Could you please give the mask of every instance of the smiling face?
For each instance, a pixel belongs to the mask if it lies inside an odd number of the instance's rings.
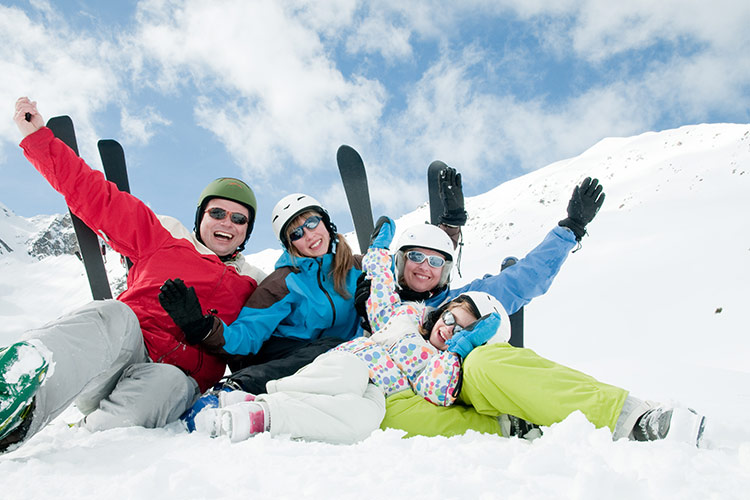
[[[200,226],[200,233],[201,239],[206,246],[220,257],[231,255],[244,241],[248,227],[247,223],[240,225],[232,223],[228,214],[224,219],[219,220],[212,218],[209,214],[204,212]],[[233,201],[221,198],[214,198],[207,203],[205,209],[207,211],[213,208],[221,208],[228,212],[240,213],[249,218],[249,210],[243,205]]]
[[[443,269],[430,266],[427,259],[418,264],[406,258],[404,260],[403,281],[406,286],[413,291],[418,292],[424,292],[429,291],[437,287],[440,281]],[[423,253],[428,256],[437,256],[444,257],[441,253],[434,250],[422,248],[409,248],[409,250],[415,250]]]
[[[304,228],[304,234],[301,238],[290,242],[296,253],[304,257],[318,257],[327,253],[330,245],[330,235],[324,222],[322,220],[314,229]],[[303,224],[312,215],[321,215],[311,211],[302,214],[294,219],[289,225],[287,229],[287,240],[289,240],[289,233]]]
[[[446,342],[454,336],[455,325],[450,326],[446,325],[442,315],[433,326],[428,340],[434,346],[441,351],[446,349]],[[451,304],[448,309],[455,319],[455,323],[464,329],[479,319],[469,310],[469,306],[464,303],[459,304]]]

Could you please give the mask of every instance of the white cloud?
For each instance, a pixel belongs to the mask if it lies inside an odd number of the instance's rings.
[[[200,124],[214,133],[243,167],[258,175],[271,175],[290,160],[306,168],[316,167],[335,150],[342,136],[369,135],[377,124],[385,97],[384,87],[378,82],[356,77],[347,80],[338,69],[317,33],[283,10],[280,5],[272,1],[211,3],[188,1],[179,9],[170,4],[151,2],[139,11],[140,26],[138,37],[143,52],[152,54],[162,88],[175,88],[187,78],[202,95],[195,106],[195,114]]]
[[[139,111],[141,115],[136,115],[130,112],[127,107],[121,107],[121,119],[120,123],[124,136],[123,140],[127,143],[131,143],[144,144],[148,143],[155,133],[155,128],[159,126],[166,126],[171,125],[171,121],[167,119],[153,107],[147,107]]]
[[[64,113],[74,115],[80,134],[93,140],[96,115],[113,104],[122,110],[121,126],[126,140],[144,144],[170,122],[133,96],[145,91],[177,98],[194,111],[195,120],[218,138],[250,178],[266,183],[281,176],[296,183],[332,171],[335,149],[348,142],[369,155],[366,161],[380,167],[371,185],[380,198],[410,206],[421,192],[408,184],[417,180],[422,187],[425,167],[436,157],[467,171],[467,184],[479,187],[479,175],[492,168],[496,180],[576,154],[606,135],[629,135],[653,128],[665,117],[685,122],[709,119],[713,112],[748,108],[750,72],[747,29],[750,8],[739,2],[722,0],[709,6],[697,1],[647,3],[643,0],[618,4],[592,0],[424,2],[338,0],[327,2],[257,0],[253,1],[143,0],[138,5],[135,21],[116,41],[110,33],[81,33],[71,29],[48,2],[34,2],[35,9],[0,8],[0,101],[10,103],[25,93],[38,100],[45,116]],[[497,46],[481,38],[468,42],[471,23],[495,19],[506,22],[512,14],[528,33],[538,35],[545,56],[587,68],[592,79],[582,75],[571,89],[552,97],[545,95],[544,78],[556,79],[555,70],[538,65],[532,45],[518,46],[500,37]],[[344,49],[375,61],[410,76],[404,80],[386,81],[386,72],[371,71],[364,77],[336,59]],[[435,60],[418,59],[417,44],[430,44],[439,54]],[[0,137],[18,139],[10,120],[0,120]],[[517,88],[526,80],[535,88],[522,96]],[[426,63],[429,68],[420,75],[412,72]],[[649,56],[653,49],[661,51],[656,59]]]
[[[0,119],[0,136],[15,145],[19,139],[18,132],[10,118],[13,104],[19,96],[26,95],[38,102],[40,112],[45,119],[62,114],[73,115],[83,155],[94,156],[92,151],[85,151],[86,145],[94,142],[86,140],[95,137],[94,124],[96,120],[95,114],[105,107],[119,85],[117,73],[103,57],[112,48],[107,41],[88,37],[72,30],[47,2],[33,2],[42,12],[32,11],[31,16],[18,8],[0,6],[0,75],[0,101],[5,111],[1,116],[9,119]]]
[[[412,49],[409,39],[412,31],[407,27],[395,25],[379,15],[363,19],[353,34],[347,39],[347,49],[353,53],[363,52],[367,54],[378,53],[388,61],[395,59],[407,59],[412,57]]]
[[[341,32],[349,29],[359,2],[358,0],[331,0],[321,1],[299,0],[278,0],[289,16],[297,19],[311,30],[321,33],[327,37],[337,38],[341,36]]]
[[[641,131],[653,118],[648,101],[634,106],[634,102],[645,97],[646,93],[627,85],[593,88],[566,102],[553,106],[539,98],[523,101],[511,96],[492,93],[484,89],[482,66],[488,64],[486,56],[478,48],[471,48],[459,53],[445,53],[439,62],[429,69],[409,96],[407,107],[388,128],[385,150],[392,152],[388,158],[401,175],[417,179],[422,177],[429,160],[440,159],[468,174],[465,184],[477,192],[486,187],[484,183],[488,176],[495,180],[537,168],[557,159],[577,154],[606,135],[627,135]]]

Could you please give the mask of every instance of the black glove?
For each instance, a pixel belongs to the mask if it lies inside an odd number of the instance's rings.
[[[461,174],[451,167],[447,167],[440,172],[439,183],[439,192],[441,200],[443,204],[443,213],[439,219],[440,223],[453,226],[463,226],[467,220],[467,214],[464,208],[464,198],[462,190]]]
[[[173,320],[177,326],[181,328],[185,335],[185,339],[188,344],[197,344],[207,337],[213,326],[213,316],[203,314],[198,298],[193,287],[187,287],[180,278],[174,280],[168,279],[161,287],[158,297],[161,305]]]
[[[575,186],[573,193],[567,208],[568,217],[558,222],[560,226],[567,227],[573,231],[578,242],[586,233],[586,226],[592,221],[604,202],[605,196],[603,189],[598,180],[587,177],[582,182],[580,186]]]
[[[363,272],[358,278],[355,292],[354,301],[355,310],[360,318],[360,322],[363,329],[368,332],[372,332],[367,313],[367,301],[370,295],[370,290],[371,280],[366,278],[366,273]]]

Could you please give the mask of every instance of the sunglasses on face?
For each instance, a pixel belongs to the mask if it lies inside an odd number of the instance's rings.
[[[218,220],[223,220],[229,215],[231,222],[238,225],[244,225],[248,223],[248,217],[243,214],[235,212],[230,212],[221,208],[215,207],[206,210],[205,212],[212,218]]]
[[[454,335],[463,330],[465,328],[457,324],[455,317],[450,310],[446,310],[441,316],[441,318],[446,326],[454,326],[453,333]]]
[[[421,252],[417,251],[410,251],[406,253],[406,257],[411,261],[417,264],[420,264],[426,260],[427,260],[430,267],[437,268],[442,268],[445,264],[445,259],[442,257],[434,255],[429,256]]]
[[[304,236],[304,229],[313,230],[318,226],[322,219],[322,217],[318,216],[309,216],[304,222],[304,223],[293,230],[289,234],[289,238],[291,242],[296,241],[300,239]]]

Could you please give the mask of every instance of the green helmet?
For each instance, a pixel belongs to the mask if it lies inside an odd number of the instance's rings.
[[[241,204],[248,208],[249,214],[249,218],[247,230],[244,240],[237,250],[238,252],[243,250],[244,246],[252,231],[257,210],[257,202],[253,191],[248,185],[239,179],[228,177],[222,177],[216,179],[207,185],[200,194],[197,205],[194,230],[197,238],[202,242],[200,235],[200,226],[208,201],[214,198],[220,198],[230,200]]]

